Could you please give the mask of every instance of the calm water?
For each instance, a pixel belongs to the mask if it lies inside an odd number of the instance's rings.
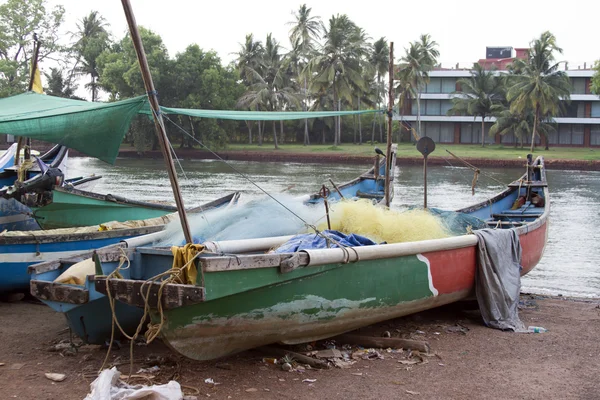
[[[544,257],[535,269],[523,279],[523,291],[576,296],[600,296],[600,255],[598,251],[600,239],[600,172],[547,171],[551,197],[551,216],[549,238]],[[100,193],[111,193],[139,200],[158,200],[172,202],[172,193],[162,160],[119,159],[114,167],[92,158],[71,158],[69,162],[69,176],[95,173],[104,177],[93,190]],[[368,165],[342,165],[286,163],[266,163],[231,161],[230,165],[242,172],[268,192],[273,194],[285,191],[291,194],[304,194],[313,192],[330,178],[339,184],[351,179],[367,169]],[[245,199],[261,196],[259,189],[224,163],[217,161],[181,161],[186,177],[179,173],[186,207],[195,206],[236,190],[241,191]],[[437,207],[455,209],[484,200],[503,189],[502,185],[484,176],[480,177],[475,196],[471,195],[472,172],[463,168],[449,167],[429,167],[428,205]],[[418,167],[401,167],[396,170],[395,196],[392,207],[400,208],[413,205],[422,205],[422,169]],[[521,174],[521,169],[484,169],[483,173],[506,184]]]

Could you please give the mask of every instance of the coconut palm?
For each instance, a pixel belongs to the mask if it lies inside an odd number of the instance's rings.
[[[240,45],[240,50],[234,55],[237,55],[236,63],[236,67],[242,79],[243,83],[246,87],[250,91],[250,87],[256,79],[255,77],[260,75],[264,53],[264,49],[262,42],[254,40],[253,34],[246,35],[244,43]],[[249,144],[252,144],[252,121],[245,121],[248,128]],[[262,136],[261,123],[259,120],[258,123],[259,146],[262,146]],[[258,108],[253,109],[258,110]]]
[[[277,41],[269,34],[266,39],[262,60],[260,61],[261,73],[252,68],[248,68],[248,74],[251,84],[248,91],[238,100],[238,105],[252,109],[260,109],[268,111],[275,111],[284,109],[288,105],[294,107],[300,106],[300,99],[295,89],[291,86],[284,69],[279,52],[280,47]],[[274,145],[277,150],[278,146],[275,121],[273,121],[273,133]]]
[[[533,129],[534,117],[534,113],[532,109],[525,110],[525,114],[516,114],[512,112],[507,108],[496,114],[496,120],[489,131],[490,136],[498,134],[503,135],[513,133],[516,139],[519,139],[521,147],[523,147],[524,139],[530,135]],[[542,119],[538,126],[538,131],[546,135],[556,131],[554,120],[548,119]],[[515,148],[517,145],[517,141],[515,141]]]
[[[351,103],[355,88],[366,91],[366,85],[362,76],[362,70],[367,52],[367,39],[364,30],[360,28],[345,15],[339,15],[330,17],[328,26],[324,28],[324,42],[317,54],[309,63],[307,69],[312,76],[311,91],[322,92],[327,88],[331,88],[333,96],[333,108],[336,112],[340,109],[341,99]],[[334,138],[334,147],[341,143],[340,119],[338,116]]]
[[[510,110],[516,113],[521,113],[528,108],[534,109],[534,118],[530,151],[533,152],[535,147],[535,137],[540,133],[538,128],[542,119],[551,118],[559,113],[562,100],[570,101],[571,83],[565,72],[558,70],[559,65],[554,56],[555,51],[562,55],[562,49],[557,46],[555,36],[547,30],[537,39],[530,43],[530,47],[526,60],[515,60],[516,68],[522,73],[512,76],[513,84],[508,88],[507,99],[510,103]]]
[[[72,75],[85,76],[90,75],[90,81],[84,86],[92,93],[92,101],[96,101],[98,92],[100,86],[97,81],[99,74],[97,60],[98,56],[110,46],[110,37],[107,29],[109,25],[103,17],[96,11],[92,11],[77,24],[77,32],[72,35],[76,40],[73,46],[76,59],[75,65],[72,71]]]
[[[376,77],[376,88],[377,108],[380,109],[380,101],[385,97],[385,86],[382,81],[383,76],[385,76],[388,71],[389,65],[389,47],[385,37],[382,37],[373,43],[372,51],[369,57],[369,64],[375,69]],[[382,142],[382,125],[381,114],[377,114],[377,120],[379,123],[380,142]],[[371,142],[374,140],[375,122],[375,117],[373,120],[373,128]]]
[[[311,16],[312,9],[303,4],[297,12],[293,13],[295,20],[287,23],[293,27],[290,30],[289,38],[292,45],[292,50],[286,58],[291,72],[297,81],[303,88],[303,94],[302,107],[305,112],[307,108],[308,94],[308,77],[304,72],[306,66],[309,58],[314,51],[317,43],[321,36],[322,24],[320,17],[316,16]],[[310,144],[308,128],[308,119],[305,119],[304,140],[304,146]]]
[[[420,99],[422,90],[429,81],[429,72],[435,67],[439,53],[436,42],[432,40],[429,34],[423,34],[418,41],[412,42],[409,47],[405,50],[405,54],[401,59],[399,75],[401,79],[405,79],[401,86],[405,87],[409,85],[412,86],[412,91],[416,94],[417,110],[417,132],[419,136],[421,132],[420,103]]]
[[[591,89],[592,93],[594,93],[598,95],[600,95],[600,60],[596,60],[593,68],[595,71],[594,75],[591,80]]]
[[[458,82],[461,89],[453,92],[452,103],[452,108],[446,113],[449,115],[468,115],[476,117],[481,117],[481,146],[485,147],[485,118],[491,116],[493,113],[498,112],[503,108],[502,103],[504,99],[504,93],[501,79],[498,78],[493,71],[486,70],[479,63],[475,63],[470,78],[463,79],[459,79]]]

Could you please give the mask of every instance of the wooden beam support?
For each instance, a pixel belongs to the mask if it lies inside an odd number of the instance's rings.
[[[83,287],[76,286],[59,283],[35,280],[30,280],[30,293],[35,297],[42,300],[53,301],[74,304],[86,304],[89,300],[89,291]]]
[[[144,296],[147,295],[148,305],[152,308],[157,308],[158,304],[158,295],[161,288],[161,283],[157,282],[150,283],[146,281],[125,279],[108,279],[108,287],[113,298],[124,303],[142,308],[145,306]],[[161,301],[163,309],[171,309],[200,303],[204,301],[205,297],[205,288],[194,285],[174,284],[170,283],[162,285]],[[107,294],[107,277],[96,277],[94,281],[96,290],[101,293]]]

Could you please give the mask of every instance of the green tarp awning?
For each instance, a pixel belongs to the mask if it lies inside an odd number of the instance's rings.
[[[116,158],[123,139],[129,128],[132,119],[137,113],[151,115],[147,95],[111,103],[91,102],[68,99],[29,92],[18,95],[0,99],[0,133],[27,137],[63,145],[112,164]],[[295,120],[309,118],[318,118],[384,112],[380,110],[303,112],[284,111],[276,112],[189,109],[161,107],[162,112],[166,114],[177,114],[200,118],[261,121]]]
[[[225,110],[213,110],[191,109],[173,108],[161,106],[162,113],[185,115],[193,117],[204,118],[250,121],[267,121],[296,120],[310,118],[320,118],[336,116],[341,116],[374,113],[381,112],[381,110],[342,111],[274,111],[247,111]]]
[[[142,96],[117,102],[107,103],[91,102],[68,99],[30,92],[6,98],[0,99],[0,133],[26,137],[63,145],[110,163],[114,163],[121,143],[130,126],[131,120],[140,110],[147,101],[147,96]]]

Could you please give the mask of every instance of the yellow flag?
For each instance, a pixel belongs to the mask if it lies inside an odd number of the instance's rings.
[[[39,67],[38,69],[36,65],[35,73],[34,71],[34,76],[32,90],[37,93],[42,94],[43,94],[43,90]]]

